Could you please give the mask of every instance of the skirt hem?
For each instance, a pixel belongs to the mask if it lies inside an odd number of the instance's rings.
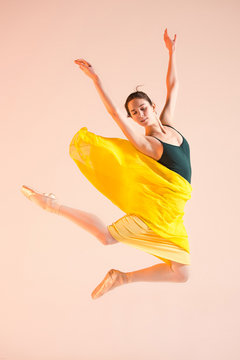
[[[151,255],[160,259],[171,266],[171,260],[183,264],[190,265],[190,254],[185,250],[171,241],[162,238],[151,229],[138,217],[131,214],[127,214],[110,225],[107,226],[108,230],[115,240],[126,244],[141,250]]]

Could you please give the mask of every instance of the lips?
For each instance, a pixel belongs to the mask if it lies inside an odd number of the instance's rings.
[[[146,117],[143,121],[142,119],[141,122],[143,122],[148,119]]]

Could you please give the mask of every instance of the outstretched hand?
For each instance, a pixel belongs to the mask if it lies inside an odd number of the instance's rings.
[[[78,60],[74,60],[74,61],[84,73],[92,79],[97,79],[97,75],[94,70],[91,64],[85,60],[83,59],[76,59]]]
[[[168,35],[167,30],[167,29],[166,27],[164,34],[164,39],[166,46],[167,47],[169,51],[174,51],[175,49],[176,37],[176,33],[174,38],[172,41]]]

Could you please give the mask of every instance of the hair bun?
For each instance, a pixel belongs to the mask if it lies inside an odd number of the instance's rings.
[[[145,86],[143,85],[138,85],[136,88],[136,92],[140,91],[137,89],[137,88],[141,86]]]

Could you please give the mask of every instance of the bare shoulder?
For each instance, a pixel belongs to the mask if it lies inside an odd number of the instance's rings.
[[[152,136],[148,136],[141,134],[137,133],[135,128],[131,122],[131,120],[129,119],[118,110],[116,110],[115,113],[111,114],[113,118],[119,126],[124,134],[127,138],[137,150],[150,157],[156,160],[159,159],[163,151],[163,147],[161,143],[156,139]]]
[[[159,118],[160,122],[161,120],[162,125],[165,125],[175,127],[175,122],[173,118],[168,111],[165,111],[163,110]]]
[[[127,138],[137,150],[154,159],[160,158],[158,156],[159,146],[161,147],[162,146],[160,142],[153,137],[144,135],[137,132],[130,119],[129,119],[119,111],[116,111],[116,112],[112,114],[113,120],[114,119],[121,129],[124,134]]]
[[[163,150],[163,146],[161,142],[154,137],[153,136],[149,136],[143,135],[142,140],[141,146],[137,149],[146,155],[149,156],[155,160],[157,160],[162,156]]]
[[[162,121],[160,118],[162,125],[166,125],[171,126],[175,128],[175,125],[172,119],[165,117],[166,118],[162,118]]]

